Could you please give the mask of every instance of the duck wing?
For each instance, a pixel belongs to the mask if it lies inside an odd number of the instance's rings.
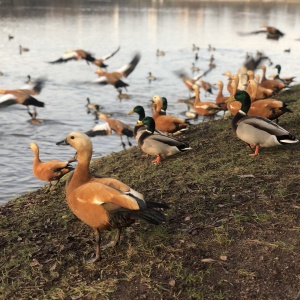
[[[0,97],[0,108],[3,107],[9,106],[14,104],[18,103],[17,101],[17,97],[15,95],[11,94],[7,94]]]
[[[123,76],[124,77],[128,77],[133,71],[136,67],[139,62],[141,57],[140,53],[136,53],[130,63],[125,65],[116,71],[117,72],[121,73]]]
[[[246,124],[258,130],[266,132],[270,134],[271,135],[279,136],[284,135],[290,135],[290,133],[279,125],[268,119],[260,117],[253,117],[247,116],[240,120],[237,124],[239,126],[242,124]]]

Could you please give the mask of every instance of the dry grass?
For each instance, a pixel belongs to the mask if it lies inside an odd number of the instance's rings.
[[[124,231],[120,246],[105,250],[101,262],[92,265],[85,262],[94,252],[94,233],[70,212],[66,204],[63,185],[47,194],[45,188],[23,196],[0,207],[1,215],[0,222],[1,272],[0,299],[194,299],[300,299],[299,247],[300,243],[299,152],[300,144],[283,147],[263,149],[258,157],[249,157],[245,145],[235,137],[231,129],[230,120],[219,120],[194,126],[182,139],[189,142],[193,150],[166,160],[159,166],[152,165],[150,159],[141,156],[141,152],[135,147],[129,150],[111,154],[92,163],[95,174],[117,178],[145,194],[147,200],[167,202],[171,208],[167,211],[168,221],[157,228],[141,221]],[[296,101],[288,105],[294,110],[294,114],[285,114],[279,123],[300,138],[300,103]],[[300,87],[296,86],[289,92],[282,95],[281,99],[299,99]],[[104,244],[115,233],[106,232]]]

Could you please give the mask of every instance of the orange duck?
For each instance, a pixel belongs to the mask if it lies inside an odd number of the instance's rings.
[[[124,149],[126,149],[126,146],[123,140],[122,136],[124,135],[127,137],[128,145],[131,146],[132,146],[131,142],[128,139],[133,137],[133,128],[129,125],[119,120],[112,118],[107,117],[106,115],[102,113],[98,113],[97,117],[107,122],[111,130],[115,132],[120,138],[121,139],[121,143]]]
[[[266,118],[272,120],[276,120],[278,123],[278,118],[282,115],[287,112],[292,112],[291,110],[287,108],[287,105],[283,102],[275,99],[269,98],[267,99],[263,99],[254,101],[251,105],[249,110],[248,113],[249,116],[258,116]],[[248,82],[248,86],[250,91],[252,95],[248,93],[251,99],[255,97],[257,90],[257,88],[258,84],[253,80],[249,80]]]
[[[260,80],[260,77],[257,82],[258,82],[257,91],[255,97],[256,98],[251,98],[251,99],[252,102],[256,100],[261,99],[269,98],[273,96],[273,90],[264,87],[259,84]],[[255,76],[254,77],[254,73],[252,70],[248,70],[247,73],[249,81],[250,80],[254,80]],[[246,89],[246,90],[250,96],[251,97],[251,92],[249,91],[250,87],[248,85]]]
[[[53,64],[62,63],[63,63],[67,62],[71,60],[86,60],[87,63],[92,63],[97,66],[100,67],[105,68],[108,66],[103,62],[105,61],[113,56],[119,51],[120,47],[118,47],[118,49],[108,55],[105,56],[98,59],[95,58],[91,53],[81,49],[73,50],[69,50],[58,59],[49,63]]]
[[[136,67],[139,62],[141,57],[140,53],[136,53],[130,62],[117,70],[113,72],[107,72],[102,69],[99,67],[96,72],[99,76],[97,79],[93,80],[94,83],[102,84],[103,85],[110,84],[114,86],[117,89],[124,87],[125,89],[129,85],[121,80],[121,78],[125,77],[126,78],[131,74]]]
[[[286,112],[293,112],[287,108],[284,102],[273,99],[263,99],[261,100],[253,101],[248,111],[247,115],[252,116],[256,116],[263,117],[268,119],[277,121],[280,116]],[[230,97],[226,102],[228,106],[229,111],[235,116],[241,108],[241,103],[233,98],[235,97]],[[255,81],[251,80],[248,84],[252,87],[251,88],[252,93],[256,93],[255,89],[257,84]],[[247,93],[250,99],[251,99],[250,95]]]
[[[161,112],[163,104],[161,97],[156,95],[152,99],[152,100],[155,105],[155,109],[152,117],[155,121],[156,127],[157,130],[161,131],[166,134],[170,134],[175,135],[180,134],[185,131],[188,130],[189,126],[190,125],[186,119],[180,118],[173,116],[161,114]]]
[[[278,80],[270,80],[266,78],[266,66],[262,65],[261,67],[260,65],[260,69],[262,69],[262,74],[260,84],[263,88],[264,87],[268,89],[270,89],[274,92],[277,93],[283,89],[287,87],[286,86],[282,81]]]
[[[203,122],[205,118],[205,117],[214,118],[214,117],[221,109],[216,103],[207,101],[203,102],[200,99],[200,90],[199,86],[195,84],[193,87],[195,94],[194,109],[197,114],[198,115],[202,115],[203,117]]]
[[[94,262],[100,260],[100,250],[109,247],[115,247],[120,241],[121,232],[122,228],[130,226],[138,219],[142,219],[152,224],[158,225],[165,221],[165,215],[155,208],[165,209],[167,205],[155,202],[148,202],[144,200],[144,196],[119,180],[111,178],[97,178],[93,177],[90,171],[90,165],[93,149],[92,142],[88,136],[79,132],[73,132],[68,134],[65,140],[57,143],[59,145],[68,145],[72,147],[76,150],[78,163],[75,170],[66,187],[66,197],[68,205],[72,212],[82,221],[94,230],[96,237],[96,256],[89,262]],[[106,245],[101,246],[101,230],[117,229],[116,238]]]
[[[227,110],[227,104],[224,102],[231,96],[224,96],[223,93],[223,89],[224,85],[223,81],[217,81],[216,84],[218,87],[219,88],[218,93],[215,100],[216,104],[219,105],[222,110]]]
[[[32,150],[34,154],[33,167],[33,173],[35,177],[43,181],[45,181],[49,183],[48,191],[50,189],[52,185],[52,181],[57,181],[56,185],[57,184],[58,184],[61,178],[66,174],[75,169],[70,165],[70,161],[65,162],[57,160],[51,160],[46,162],[42,162],[40,159],[39,154],[39,148],[37,144],[35,143],[31,143],[30,145],[30,149]]]
[[[33,94],[34,96],[35,92],[35,91],[28,90],[26,89],[6,90],[0,89],[0,94],[4,94],[5,96],[0,97],[0,107],[2,107],[11,105],[16,104],[20,104],[26,106],[28,111],[29,111],[29,106],[44,107],[44,102],[42,102],[31,96]]]

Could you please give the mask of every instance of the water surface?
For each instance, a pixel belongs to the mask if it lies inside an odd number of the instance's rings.
[[[46,103],[45,108],[38,109],[38,117],[44,120],[44,125],[34,126],[28,122],[29,117],[24,106],[16,105],[0,110],[0,139],[1,143],[0,178],[1,193],[0,204],[24,193],[36,189],[46,184],[34,177],[31,170],[33,156],[29,146],[31,141],[38,142],[42,160],[57,159],[66,160],[75,152],[68,147],[59,147],[54,144],[63,138],[70,132],[76,130],[85,132],[95,126],[94,117],[86,113],[85,105],[87,97],[105,107],[106,111],[113,112],[115,117],[133,125],[136,121],[136,115],[127,116],[127,112],[138,104],[145,106],[147,114],[151,114],[148,104],[153,95],[158,94],[166,97],[169,102],[169,113],[175,115],[184,115],[185,105],[176,103],[177,99],[188,97],[188,92],[181,80],[174,75],[174,71],[182,69],[192,76],[191,68],[195,53],[191,50],[193,42],[200,47],[199,58],[195,64],[203,70],[207,69],[210,56],[214,55],[216,67],[203,79],[212,83],[227,79],[221,74],[227,71],[236,72],[243,63],[247,52],[254,54],[258,50],[267,54],[274,63],[282,64],[282,75],[300,75],[297,54],[300,50],[299,33],[296,29],[300,27],[300,4],[248,3],[226,3],[175,1],[111,1],[18,1],[18,5],[12,5],[3,0],[0,5],[1,29],[0,60],[0,71],[5,74],[0,77],[1,89],[15,89],[23,86],[28,74],[34,79],[41,76],[47,77],[46,86],[37,98]],[[128,93],[132,95],[132,99],[119,101],[116,90],[111,86],[99,86],[88,83],[96,78],[96,67],[83,61],[73,61],[60,65],[52,65],[47,63],[58,58],[68,49],[82,49],[93,52],[96,57],[102,57],[115,50],[118,46],[122,47],[117,54],[107,61],[109,71],[115,70],[129,62],[136,51],[141,52],[142,58],[136,69],[125,81],[129,84]],[[94,150],[93,158],[122,150],[119,137],[113,135],[93,138]],[[287,35],[278,41],[267,40],[264,35],[241,37],[237,35],[237,31],[253,31],[263,24],[268,24],[280,28]],[[150,84],[146,78],[150,70],[158,79]],[[165,57],[156,57],[156,48],[166,51]],[[19,54],[19,45],[30,48],[29,52]],[[213,53],[207,50],[210,43],[216,49]],[[14,35],[14,39],[8,40],[8,34]],[[205,97],[213,102],[214,96]],[[269,66],[268,73],[275,73]],[[289,53],[283,51],[291,48]]]

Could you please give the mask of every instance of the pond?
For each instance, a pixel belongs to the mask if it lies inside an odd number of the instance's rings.
[[[36,98],[45,103],[45,107],[37,109],[38,117],[44,121],[41,125],[32,125],[25,106],[15,105],[0,108],[0,128],[1,152],[0,169],[0,205],[22,194],[43,187],[45,183],[35,178],[32,173],[33,154],[29,147],[30,142],[35,141],[39,145],[41,160],[57,159],[66,160],[75,152],[68,147],[59,147],[54,144],[63,139],[71,131],[88,131],[96,125],[94,116],[86,111],[87,98],[103,106],[105,111],[113,113],[113,117],[132,125],[137,121],[137,115],[126,115],[136,105],[144,105],[147,115],[152,115],[149,107],[150,99],[155,95],[165,96],[168,100],[168,114],[184,116],[186,109],[184,104],[177,103],[178,98],[188,98],[188,91],[180,78],[174,72],[182,69],[192,77],[192,62],[203,71],[208,70],[209,60],[213,54],[215,67],[202,79],[211,83],[221,80],[225,82],[227,78],[222,74],[226,71],[236,73],[245,60],[246,53],[255,55],[258,50],[269,56],[273,63],[282,65],[282,76],[300,76],[300,70],[297,54],[300,50],[299,33],[297,29],[300,25],[300,5],[296,3],[229,2],[175,1],[18,1],[17,5],[7,1],[0,2],[1,30],[0,58],[1,89],[16,89],[23,86],[29,74],[33,80],[43,76],[47,80],[42,91]],[[133,96],[129,99],[120,101],[116,89],[110,85],[104,86],[90,83],[97,78],[96,65],[88,64],[83,60],[71,61],[60,64],[49,64],[49,62],[58,59],[68,50],[83,49],[92,53],[98,58],[105,56],[116,50],[120,45],[120,50],[112,57],[107,60],[108,71],[114,71],[128,63],[136,52],[140,52],[141,59],[136,68],[124,81],[129,84],[126,92]],[[94,149],[93,158],[123,150],[118,136],[114,134],[110,136],[100,136],[92,138]],[[264,34],[241,36],[236,33],[257,30],[262,24],[274,25],[286,34],[278,40],[268,40]],[[201,92],[201,97],[213,102],[216,95],[216,89],[211,96]],[[146,78],[150,71],[158,79],[150,83]],[[197,62],[191,44],[199,46]],[[156,57],[156,49],[164,50],[165,56]],[[19,53],[19,45],[29,48],[28,52]],[[271,66],[267,67],[267,74],[275,73]],[[216,49],[212,53],[209,49],[209,45]]]

